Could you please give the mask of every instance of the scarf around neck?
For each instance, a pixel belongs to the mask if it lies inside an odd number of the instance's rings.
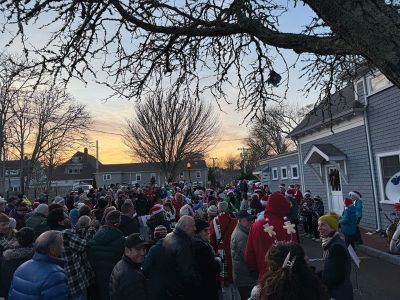
[[[336,231],[328,237],[326,238],[322,238],[322,247],[325,248],[328,246],[332,239],[333,239],[338,235],[340,234]]]

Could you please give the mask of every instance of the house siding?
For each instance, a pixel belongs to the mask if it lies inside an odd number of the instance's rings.
[[[349,192],[355,190],[360,191],[363,195],[363,218],[361,222],[361,226],[371,229],[375,229],[376,225],[375,208],[370,170],[365,128],[364,126],[359,126],[349,130],[338,133],[309,142],[301,145],[301,153],[303,160],[314,144],[323,144],[330,143],[345,153],[347,157],[346,162],[346,166],[348,178],[348,185],[342,179],[342,187],[343,197],[346,198]],[[322,164],[322,183],[320,183],[317,177],[312,171],[310,166],[304,165],[303,169],[304,175],[304,183],[305,189],[311,190],[312,194],[321,196],[323,200],[326,212],[329,212],[328,198],[328,194],[326,178],[326,168],[327,164]]]
[[[121,183],[130,184],[136,180],[136,175],[141,173],[141,180],[137,182],[141,185],[146,185],[150,183],[152,173],[155,174],[156,183],[159,185],[165,185],[165,177],[163,173],[157,172],[152,171],[152,172],[143,171],[143,172],[137,171],[139,172],[103,172],[95,174],[97,186],[101,187],[108,186],[113,183]],[[190,179],[189,176],[189,171],[184,169],[184,177],[178,180],[184,180],[188,182],[190,181],[195,182],[200,182],[204,187],[207,183],[208,169],[190,169]],[[103,175],[110,174],[111,176],[111,180],[103,180]],[[200,178],[195,177],[198,170],[200,173]]]
[[[370,131],[370,135],[372,147],[375,172],[375,177],[377,185],[378,197],[379,201],[384,200],[381,196],[382,192],[379,183],[379,170],[377,164],[377,155],[381,153],[396,151],[400,151],[400,131],[398,130],[399,126],[399,110],[400,90],[395,87],[391,87],[368,97],[368,115]],[[385,214],[390,215],[393,211],[393,204],[380,203],[381,215],[382,228],[384,229],[390,224],[384,215]]]
[[[261,179],[265,178],[261,182],[269,185],[271,191],[278,191],[280,183],[284,183],[287,187],[292,184],[300,184],[300,172],[298,154],[294,153],[292,154],[286,155],[279,157],[279,156],[270,160],[265,160],[263,165],[267,166],[269,167],[267,171],[262,172]],[[292,179],[291,169],[291,165],[297,165],[298,171],[298,179]],[[287,180],[282,178],[281,168],[283,167],[287,167]],[[274,168],[278,168],[278,179],[273,181],[272,172]]]

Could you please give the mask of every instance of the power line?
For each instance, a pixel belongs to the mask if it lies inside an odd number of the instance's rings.
[[[127,136],[123,134],[110,132],[96,129],[86,129],[89,131],[102,133],[107,134],[120,136],[124,137]],[[239,138],[235,139],[227,139],[219,140],[218,142],[236,141],[242,140],[246,139],[244,138]]]

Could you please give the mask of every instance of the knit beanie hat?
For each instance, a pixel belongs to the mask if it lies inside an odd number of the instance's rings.
[[[105,221],[106,219],[106,223],[116,226],[118,226],[120,223],[121,219],[121,215],[119,211],[115,210],[110,212],[106,215]]]
[[[48,205],[43,203],[39,205],[38,205],[35,210],[36,213],[41,213],[39,214],[47,215],[48,213]]]
[[[218,210],[217,206],[213,205],[211,205],[207,210],[208,215],[212,216],[216,216],[218,214]]]
[[[79,210],[77,208],[73,208],[73,210],[72,208],[69,214],[69,216],[73,224],[76,224],[77,220],[78,222],[79,216]]]
[[[63,206],[65,205],[65,200],[64,198],[60,196],[56,196],[54,200],[54,203],[59,204]]]
[[[159,239],[164,238],[167,234],[168,233],[166,227],[162,225],[160,225],[156,227],[154,231],[154,237],[155,239]]]
[[[201,219],[195,219],[195,224],[196,228],[195,233],[197,234],[203,230],[204,229],[209,227],[209,223]]]
[[[38,201],[32,203],[32,209],[36,209],[40,204],[40,202],[36,202]]]
[[[228,210],[228,203],[224,201],[222,201],[218,203],[218,212],[221,213],[226,213]]]
[[[189,204],[185,204],[180,210],[179,212],[180,216],[184,216],[185,215],[190,216],[192,215],[190,211],[190,207]]]
[[[269,196],[265,211],[267,214],[271,214],[279,217],[283,217],[287,215],[291,205],[289,201],[279,192],[274,192]]]
[[[308,196],[306,195],[311,196],[311,191],[310,190],[306,190],[304,194],[304,196]]]
[[[152,215],[152,216],[162,212],[164,211],[163,205],[159,204],[155,205],[150,209],[150,215]]]
[[[332,212],[330,212],[327,214],[322,216],[317,220],[327,223],[333,230],[337,231],[338,229],[339,221],[339,217],[336,213]]]
[[[345,197],[344,202],[345,207],[347,207],[353,204],[353,200],[350,198],[346,198]]]

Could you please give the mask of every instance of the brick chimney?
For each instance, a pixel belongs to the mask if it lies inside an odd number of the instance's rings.
[[[87,160],[88,156],[88,148],[85,147],[84,150],[83,160]]]

